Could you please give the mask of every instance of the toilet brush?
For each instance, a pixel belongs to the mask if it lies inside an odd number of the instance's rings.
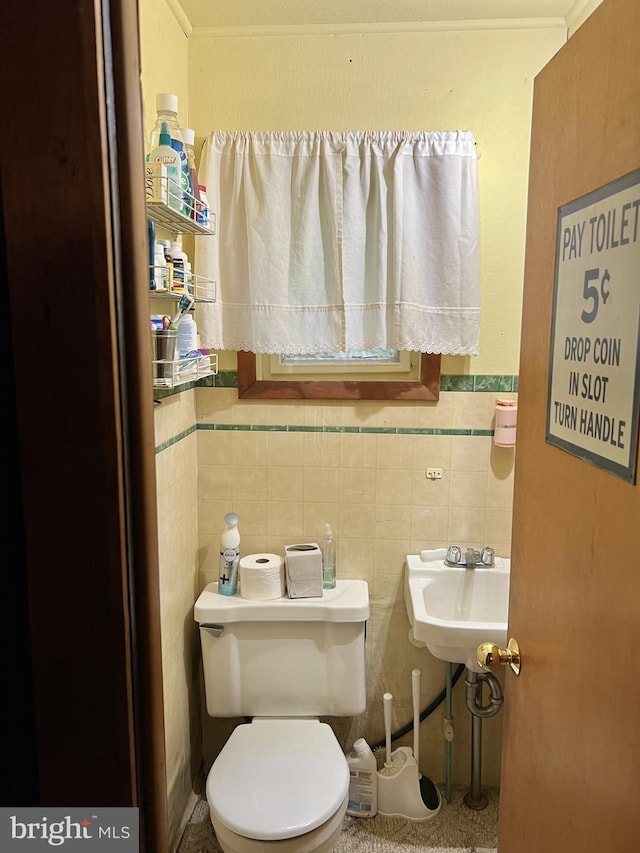
[[[413,749],[415,762],[418,769],[418,774],[420,793],[423,802],[428,809],[437,809],[440,801],[439,795],[436,787],[432,781],[420,773],[419,768],[419,737],[420,715],[420,697],[421,671],[415,668],[412,672],[412,689],[413,709],[414,719],[413,723],[414,735],[414,745]]]
[[[385,730],[385,758],[384,765],[379,772],[384,775],[394,775],[397,771],[394,765],[391,750],[391,737],[392,709],[393,697],[391,693],[387,692],[383,694],[383,707]]]

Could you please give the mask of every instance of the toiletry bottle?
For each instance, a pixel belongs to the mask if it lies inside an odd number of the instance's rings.
[[[191,180],[192,191],[194,198],[194,204],[190,213],[191,218],[197,221],[200,213],[201,207],[199,192],[199,186],[196,167],[194,146],[195,140],[195,131],[191,128],[183,128],[184,150],[186,155],[189,172]]]
[[[155,276],[156,289],[159,290],[164,291],[168,290],[169,282],[169,273],[164,253],[164,246],[158,241],[156,241],[154,258]]]
[[[191,311],[179,321],[177,332],[177,341],[178,355],[182,357],[197,350],[197,326]]]
[[[167,173],[167,191],[168,205],[173,209],[179,211],[182,203],[181,192],[181,166],[178,152],[171,145],[171,139],[167,123],[163,121],[159,145],[151,150],[149,154],[149,162],[159,161],[165,165]]]
[[[184,142],[182,130],[178,121],[178,97],[174,94],[162,93],[156,95],[156,104],[157,114],[155,124],[150,133],[149,145],[147,150],[150,152],[160,144],[159,137],[163,123],[167,123],[170,138]]]
[[[155,264],[155,248],[156,244],[155,235],[155,224],[153,220],[149,219],[147,220],[148,230],[148,245],[149,267],[149,284],[150,290],[156,290],[158,285],[157,284]]]
[[[198,188],[201,208],[200,211],[199,224],[207,228],[210,226],[210,210],[207,195],[207,187],[200,184]]]
[[[218,592],[223,595],[234,595],[237,591],[240,544],[240,534],[238,529],[239,517],[236,513],[230,512],[225,515],[224,519],[226,527],[221,536],[220,553],[220,565],[218,581]]]
[[[374,817],[377,812],[377,764],[374,754],[364,738],[359,738],[354,743],[354,752],[347,754],[347,761],[350,776],[347,814],[358,817]]]
[[[191,263],[187,260],[185,263],[185,287],[188,293],[195,295],[195,289],[194,278]]]
[[[173,260],[173,289],[180,292],[185,290],[186,272],[186,266],[187,256],[183,249],[180,241],[172,241],[170,245],[171,253]]]
[[[167,285],[170,290],[173,286],[173,258],[171,252],[171,241],[164,239],[159,241],[158,241],[163,249],[166,267],[167,269]]]
[[[325,523],[325,530],[322,548],[323,566],[323,589],[333,589],[336,585],[336,548],[331,527]]]
[[[178,153],[180,162],[180,176],[181,198],[180,212],[182,215],[190,218],[193,207],[194,195],[188,166],[186,153],[184,149],[183,141],[171,138],[170,143],[171,147]]]

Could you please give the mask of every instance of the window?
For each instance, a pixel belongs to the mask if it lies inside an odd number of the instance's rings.
[[[240,399],[304,399],[437,401],[439,397],[440,369],[441,356],[437,354],[398,353],[397,356],[377,359],[335,357],[308,357],[288,356],[269,356],[240,351],[238,356],[238,393]]]

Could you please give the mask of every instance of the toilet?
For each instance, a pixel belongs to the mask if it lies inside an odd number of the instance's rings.
[[[349,771],[346,758],[330,726],[318,718],[326,716],[357,716],[366,709],[365,656],[365,623],[369,616],[368,584],[363,580],[339,580],[318,598],[258,600],[218,594],[216,582],[205,586],[194,607],[195,620],[199,622],[207,713],[213,717],[248,717],[252,721],[236,726],[211,767],[206,780],[206,795],[213,827],[223,853],[330,853],[340,835],[348,803]]]

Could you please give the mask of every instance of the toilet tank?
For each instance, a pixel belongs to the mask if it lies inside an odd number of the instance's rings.
[[[219,595],[216,582],[207,585],[196,601],[193,615],[200,626],[207,712],[214,717],[256,716],[353,716],[363,713],[366,707],[365,654],[365,626],[369,613],[368,584],[362,580],[338,580],[334,589],[324,590],[322,597],[302,599],[283,598],[266,601]]]

